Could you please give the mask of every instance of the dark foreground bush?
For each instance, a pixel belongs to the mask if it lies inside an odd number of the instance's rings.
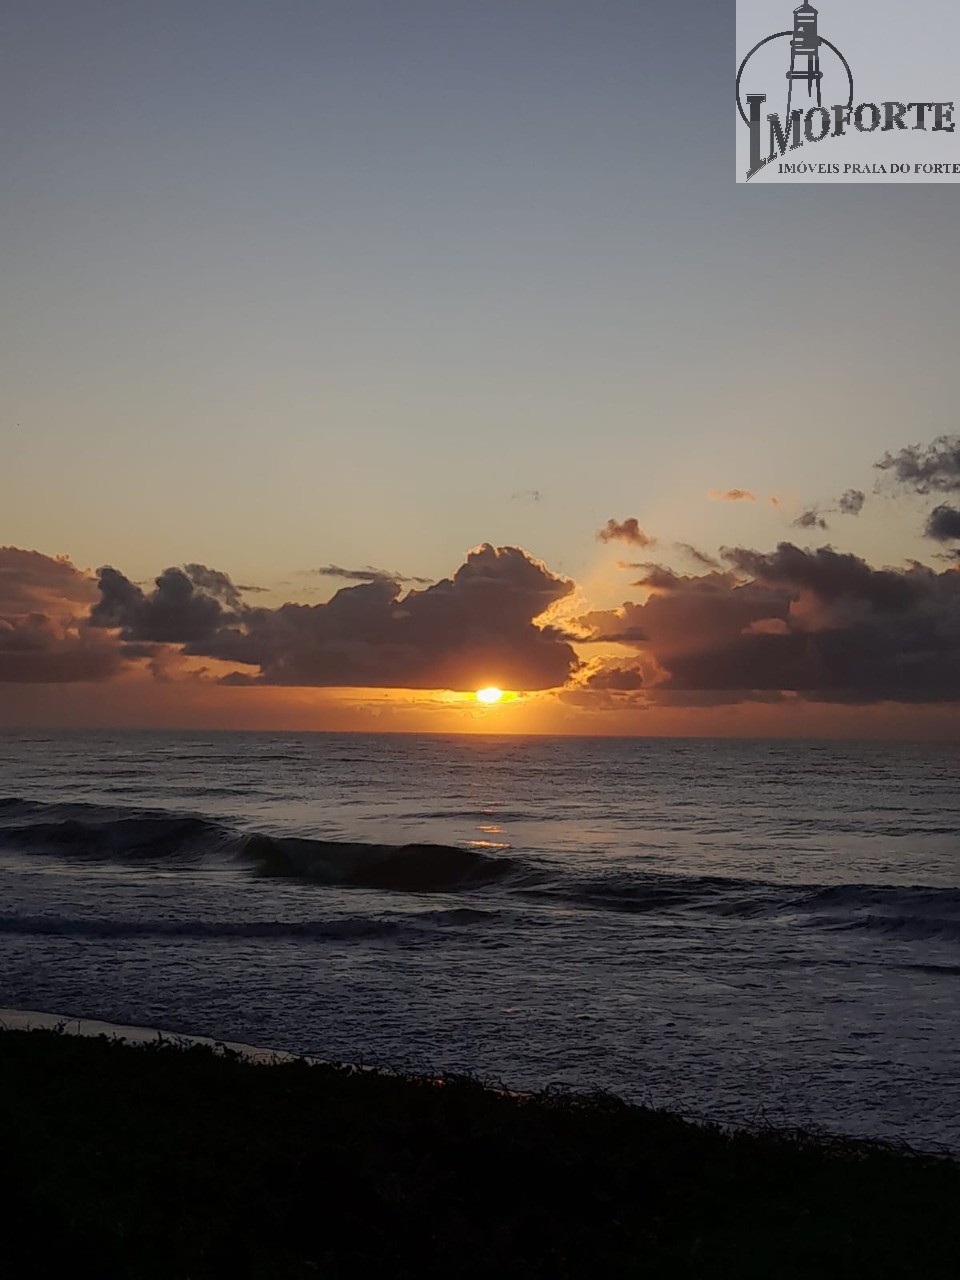
[[[9,1277],[90,1276],[199,1280],[204,1277],[323,1277],[335,1280],[405,1277],[755,1277],[759,1280],[957,1276],[960,1272],[960,1165],[876,1146],[771,1132],[730,1134],[607,1098],[510,1098],[457,1078],[441,1084],[297,1063],[259,1066],[201,1048],[135,1047],[50,1033],[0,1031],[0,1263]]]

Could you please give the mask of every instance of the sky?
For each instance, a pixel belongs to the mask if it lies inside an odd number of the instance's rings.
[[[738,187],[733,179],[735,15],[732,3],[644,6],[633,0],[205,0],[8,5],[0,28],[0,271],[0,726],[99,725],[556,732],[954,735],[960,678],[956,510],[957,291],[951,265],[960,213],[939,186]],[[472,693],[489,683],[511,697],[480,707]],[[857,515],[837,509],[845,493],[864,494]]]

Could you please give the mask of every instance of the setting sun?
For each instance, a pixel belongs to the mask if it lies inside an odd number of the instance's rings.
[[[502,690],[496,687],[491,686],[478,690],[476,696],[478,701],[489,704],[495,703],[501,701],[504,695]]]

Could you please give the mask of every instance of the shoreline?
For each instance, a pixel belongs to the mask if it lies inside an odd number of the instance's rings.
[[[114,1023],[70,1015],[53,1014],[48,1012],[0,1007],[0,1030],[42,1030],[83,1037],[96,1037],[103,1036],[133,1045],[170,1044],[187,1047],[202,1046],[220,1054],[235,1055],[253,1062],[264,1063],[301,1061],[330,1066],[346,1066],[304,1055],[205,1036],[184,1034],[159,1028]]]
[[[256,1065],[304,1064],[346,1073],[362,1073],[419,1083],[436,1083],[443,1078],[427,1071],[412,1073],[387,1065],[369,1065],[325,1058],[214,1037],[41,1011],[0,1007],[0,1036],[5,1031],[41,1031],[76,1037],[94,1039],[102,1037],[113,1043],[135,1047],[179,1048],[185,1050],[200,1048],[225,1058],[235,1058]],[[822,1144],[849,1144],[907,1154],[919,1158],[946,1159],[960,1166],[960,1151],[946,1143],[918,1145],[907,1140],[855,1135],[822,1128],[814,1124],[758,1122],[746,1118],[673,1110],[668,1104],[651,1106],[631,1101],[603,1088],[580,1089],[548,1084],[539,1089],[518,1089],[468,1076],[464,1078],[493,1094],[516,1100],[530,1100],[547,1094],[576,1099],[604,1096],[625,1107],[667,1114],[683,1123],[716,1130],[729,1135],[766,1134],[800,1134]]]

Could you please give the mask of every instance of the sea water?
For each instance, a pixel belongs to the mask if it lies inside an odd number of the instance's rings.
[[[599,1088],[695,1116],[799,1125],[960,1150],[960,746],[940,745],[318,734],[96,732],[9,734],[0,739],[0,1005],[144,1025],[406,1070],[468,1072],[515,1087]]]

